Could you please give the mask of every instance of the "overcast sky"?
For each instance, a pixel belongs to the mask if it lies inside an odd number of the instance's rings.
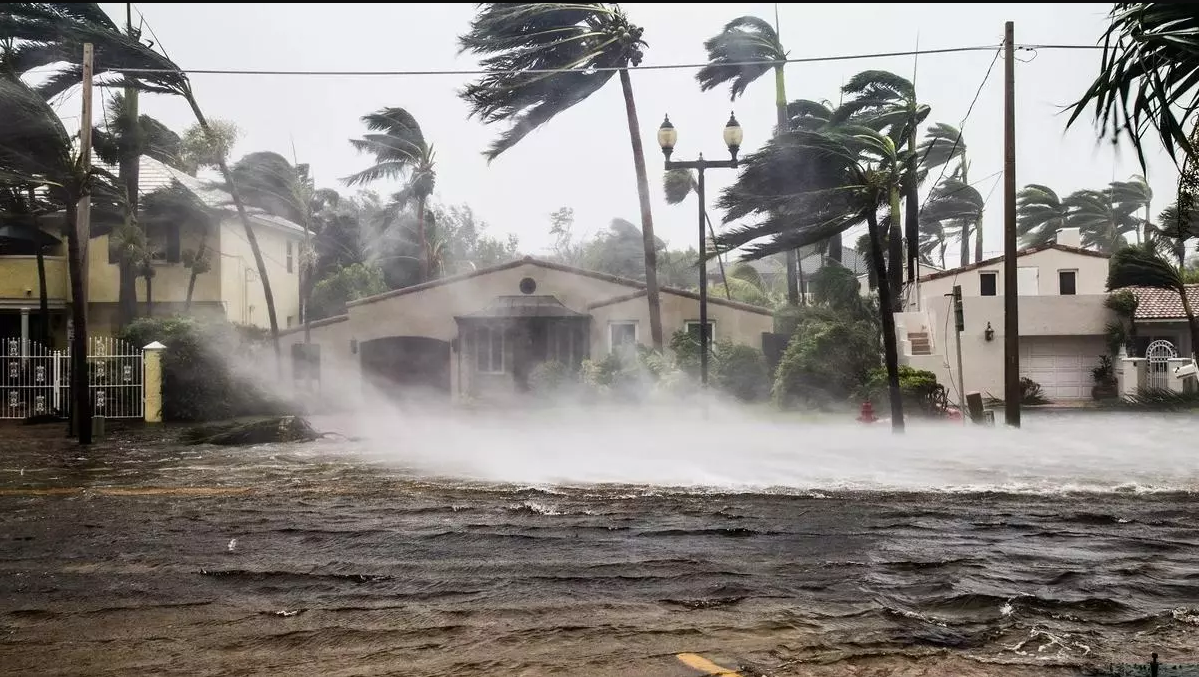
[[[628,133],[618,79],[533,133],[489,165],[480,153],[500,130],[469,119],[457,92],[472,76],[278,76],[193,75],[195,91],[207,117],[233,120],[244,133],[233,155],[268,149],[310,163],[320,186],[339,187],[338,179],[365,167],[370,158],[356,154],[346,140],[363,132],[359,116],[385,106],[402,106],[414,114],[438,153],[437,200],[470,205],[490,226],[491,234],[516,233],[525,253],[537,253],[549,243],[549,213],[562,206],[574,207],[579,232],[596,232],[616,216],[638,222],[638,207]],[[293,4],[287,5],[243,4],[135,4],[162,49],[182,68],[276,70],[470,70],[478,64],[457,52],[457,37],[468,26],[472,4]],[[793,58],[950,47],[999,44],[1005,20],[1014,20],[1018,44],[1094,44],[1103,31],[1108,4],[977,4],[948,6],[913,4],[783,4],[778,5],[782,37]],[[1017,65],[1017,182],[1047,184],[1063,195],[1078,188],[1096,188],[1140,172],[1132,148],[1098,144],[1089,123],[1066,132],[1062,107],[1076,99],[1098,72],[1098,50],[1042,50]],[[676,158],[725,157],[720,130],[733,109],[745,130],[744,150],[753,151],[770,133],[775,116],[772,79],[763,77],[733,104],[725,90],[701,94],[691,69],[634,72],[633,81],[649,169],[656,233],[677,248],[694,242],[695,201],[672,207],[661,198],[661,156],[654,133],[667,112],[680,132]],[[646,64],[698,63],[705,59],[702,43],[731,19],[748,13],[772,20],[774,4],[625,4],[631,20],[645,28]],[[1001,250],[1003,60],[996,65],[963,129],[971,162],[970,179],[989,200],[984,241],[986,252]],[[960,125],[993,57],[991,51],[921,56],[915,75],[920,100],[933,108],[929,120]],[[886,69],[910,78],[916,65],[910,56],[787,65],[787,97],[837,101],[840,85],[859,70]],[[180,131],[194,122],[184,102],[166,97],[145,96],[141,109]],[[1156,194],[1154,214],[1171,199],[1178,172],[1160,152],[1150,159],[1149,180]],[[734,177],[730,170],[708,173],[710,199]],[[77,115],[78,96],[60,105],[61,115]],[[108,13],[124,19],[124,4],[105,3]]]

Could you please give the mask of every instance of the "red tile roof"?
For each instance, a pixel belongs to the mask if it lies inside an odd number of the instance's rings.
[[[1139,303],[1135,315],[1135,320],[1154,320],[1187,319],[1180,295],[1173,290],[1141,287],[1133,287],[1129,289],[1137,296]],[[1187,285],[1187,296],[1193,310],[1199,313],[1199,284]]]

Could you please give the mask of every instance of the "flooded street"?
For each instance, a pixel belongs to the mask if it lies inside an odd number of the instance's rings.
[[[496,481],[486,471],[449,480],[434,467],[463,462],[450,451],[435,464],[430,455],[392,453],[403,444],[356,425],[367,439],[247,448],[186,447],[155,441],[144,433],[118,435],[84,454],[57,439],[5,438],[0,473],[0,666],[13,675],[375,675],[694,675],[675,654],[694,653],[743,675],[950,674],[1078,674],[1075,668],[1146,659],[1154,650],[1172,664],[1199,660],[1199,498],[1181,485],[1056,491],[932,490],[857,487],[742,487],[572,481]],[[739,457],[725,455],[734,481],[772,467],[749,445]],[[510,440],[482,421],[476,434],[500,454]],[[708,451],[663,451],[657,462],[692,457],[698,473]],[[623,464],[635,454],[616,447],[592,468]],[[548,431],[523,435],[531,459]],[[1175,481],[1195,482],[1194,459]],[[441,442],[461,443],[466,431],[450,431]],[[523,461],[510,455],[503,466],[516,473]],[[546,457],[543,473],[567,472]],[[860,472],[889,476],[886,466]]]

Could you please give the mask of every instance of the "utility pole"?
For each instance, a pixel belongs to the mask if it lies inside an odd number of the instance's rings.
[[[90,228],[90,188],[93,100],[92,93],[94,49],[92,43],[85,43],[82,62],[82,110],[80,126],[80,149],[81,171],[87,174],[82,195],[77,206],[74,238],[76,251],[71,253],[76,260],[75,267],[81,283],[73,285],[72,312],[74,328],[71,346],[71,385],[73,396],[73,418],[79,442],[84,446],[92,443],[91,399],[87,363],[87,356],[89,344],[87,326],[87,304],[88,247]]]
[[[1020,377],[1017,259],[1015,148],[1014,23],[1008,20],[1005,24],[1004,48],[1005,64],[1004,130],[1004,306],[1005,323],[1004,350],[1005,383],[1004,394],[1006,425],[1019,428],[1021,423],[1021,396]]]
[[[966,414],[967,409],[965,392],[961,335],[964,330],[964,310],[961,285],[954,285],[952,292],[955,322],[955,332],[958,391],[959,401],[958,405],[964,423],[969,420]]]

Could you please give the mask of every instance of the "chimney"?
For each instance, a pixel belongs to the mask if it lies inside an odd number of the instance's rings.
[[[1081,248],[1081,237],[1079,228],[1064,228],[1058,230],[1056,234],[1056,244],[1077,248]]]

